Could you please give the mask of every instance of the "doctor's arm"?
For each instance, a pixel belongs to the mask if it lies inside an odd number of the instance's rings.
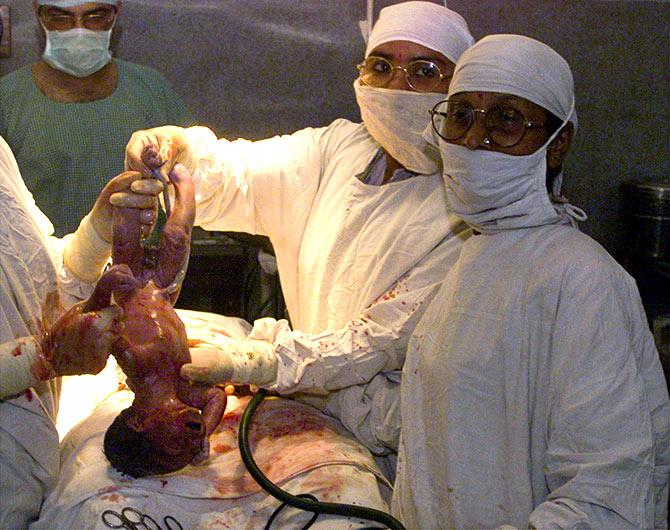
[[[182,375],[191,380],[216,384],[231,382],[256,384],[283,394],[297,394],[321,398],[329,413],[337,417],[370,449],[380,454],[397,447],[398,419],[399,372],[402,367],[407,343],[414,328],[460,250],[460,242],[445,241],[453,250],[433,252],[401,278],[358,316],[339,329],[311,335],[290,328],[287,321],[268,318],[257,320],[248,338],[231,346],[229,342],[218,346],[191,349],[192,363],[182,367]]]
[[[85,301],[73,306],[64,314],[44,333],[7,341],[0,344],[0,400],[24,391],[39,382],[59,376],[68,375],[95,374],[103,370],[117,335],[117,327],[122,315],[122,310],[117,306],[113,306],[89,311]]]
[[[66,307],[89,297],[111,256],[112,226],[112,206],[121,206],[141,209],[143,211],[141,231],[144,236],[150,233],[155,222],[157,209],[157,195],[162,191],[162,184],[156,180],[143,179],[139,172],[124,172],[111,179],[101,191],[91,210],[82,220],[77,230],[61,238],[47,237],[47,246],[57,271],[62,301]]]
[[[181,163],[191,172],[196,189],[196,225],[210,231],[236,231],[259,235],[269,236],[275,245],[289,245],[301,239],[306,220],[320,185],[322,172],[334,147],[349,136],[357,126],[345,120],[338,120],[328,127],[308,128],[288,134],[256,141],[241,139],[230,141],[225,138],[219,138],[208,128],[199,126],[186,128],[167,126],[134,132],[126,148],[126,166],[148,175],[152,168],[160,167],[165,174],[175,163]],[[145,146],[153,146],[153,155],[141,158]]]
[[[530,515],[529,526],[537,528],[654,528],[653,498],[665,473],[665,491],[667,496],[667,482],[669,442],[669,405],[656,350],[633,282],[609,282],[610,278],[597,278],[589,284],[585,281],[565,282],[574,287],[570,293],[566,291],[559,307],[552,358],[552,372],[548,398],[550,404],[547,448],[545,456],[545,478],[549,492],[545,500]]]

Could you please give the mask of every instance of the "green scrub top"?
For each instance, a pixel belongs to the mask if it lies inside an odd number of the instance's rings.
[[[25,183],[34,196],[37,204],[54,224],[57,237],[74,231],[83,217],[89,212],[102,188],[110,179],[124,170],[125,147],[133,131],[169,124],[185,126],[194,125],[194,119],[177,94],[172,90],[164,76],[152,68],[116,59],[118,70],[118,86],[108,98],[86,103],[59,103],[47,98],[34,83],[30,64],[0,79],[0,134],[10,146],[16,158]]]

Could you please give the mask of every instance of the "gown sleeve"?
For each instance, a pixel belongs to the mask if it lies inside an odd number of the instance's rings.
[[[631,528],[664,526],[667,513],[667,495],[670,443],[670,407],[657,351],[647,325],[637,289],[632,279],[616,268],[597,265],[593,267],[581,267],[582,275],[563,279],[564,289],[558,306],[552,344],[547,450],[544,468],[549,495],[530,515],[529,526],[535,528]],[[656,491],[656,514],[650,512],[645,492]]]

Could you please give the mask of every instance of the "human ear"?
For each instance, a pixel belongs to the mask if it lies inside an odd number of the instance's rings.
[[[568,122],[561,130],[557,136],[547,148],[547,165],[549,169],[557,169],[561,168],[569,150],[574,132],[574,128],[571,122]]]

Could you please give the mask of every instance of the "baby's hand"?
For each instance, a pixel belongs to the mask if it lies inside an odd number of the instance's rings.
[[[210,447],[209,442],[209,437],[205,436],[202,442],[200,451],[194,458],[192,465],[202,465],[205,463],[209,456]]]

